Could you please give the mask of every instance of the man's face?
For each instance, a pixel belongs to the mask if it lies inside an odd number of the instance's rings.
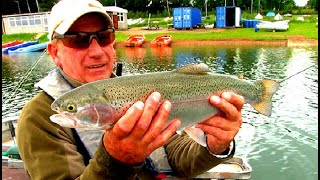
[[[71,47],[68,47],[63,44],[61,39],[55,39],[56,43],[50,43],[51,48],[49,48],[49,51],[54,63],[58,66],[69,76],[74,79],[83,83],[86,83],[111,77],[115,56],[115,51],[113,47],[114,42],[108,45],[104,46],[100,46],[95,38],[92,38],[91,42],[88,48],[83,48],[79,49]],[[73,33],[78,32],[95,32],[103,30],[107,27],[106,22],[100,15],[96,14],[86,14],[81,17],[70,27],[68,31]]]

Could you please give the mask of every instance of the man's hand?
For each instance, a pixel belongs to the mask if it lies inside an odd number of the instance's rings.
[[[124,163],[131,164],[135,164],[143,162],[154,150],[164,145],[175,132],[177,128],[181,123],[178,119],[172,120],[168,126],[165,125],[171,109],[171,103],[168,101],[164,101],[161,105],[161,95],[157,92],[153,92],[147,99],[145,103],[139,101],[132,105],[128,110],[119,120],[114,126],[114,127],[106,132],[103,138],[104,145],[107,152],[113,157]]]
[[[207,141],[209,150],[214,154],[220,154],[226,150],[229,146],[238,132],[242,123],[242,119],[241,110],[244,104],[244,98],[241,96],[234,93],[229,92],[225,92],[217,96],[218,95],[214,95],[210,97],[210,103],[214,106],[218,108],[221,112],[205,121],[196,125],[196,127],[201,128],[207,135]]]

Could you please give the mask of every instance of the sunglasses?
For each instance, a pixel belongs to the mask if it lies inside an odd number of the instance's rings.
[[[53,37],[53,39],[61,39],[65,47],[66,46],[72,48],[82,49],[87,48],[89,47],[91,42],[92,38],[95,38],[100,46],[104,47],[112,43],[115,39],[115,29],[113,28],[109,28],[107,29],[102,31],[94,32],[80,32],[74,33],[58,34]]]

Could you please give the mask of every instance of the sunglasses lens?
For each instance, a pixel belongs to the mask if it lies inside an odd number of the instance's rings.
[[[99,32],[97,35],[98,41],[100,46],[106,46],[112,43],[115,39],[115,34],[110,32]]]
[[[85,48],[89,47],[90,42],[89,44],[89,42],[90,36],[86,34],[87,35],[77,35],[75,39],[70,40],[70,42],[73,47],[80,48]]]
[[[106,46],[110,44],[115,40],[115,36],[114,32],[111,32],[107,30],[107,31],[98,32],[94,35],[92,35],[85,33],[79,33],[75,35],[69,35],[65,36],[62,40],[63,44],[68,47],[81,49],[86,48],[88,48],[91,42],[92,38],[96,38],[100,46]]]
[[[89,42],[90,36],[88,35],[81,35],[77,34],[79,35],[68,36],[63,39],[62,40],[63,44],[68,47],[75,48],[85,48],[89,47]]]

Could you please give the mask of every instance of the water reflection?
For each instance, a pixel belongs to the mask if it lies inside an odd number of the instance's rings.
[[[126,58],[128,62],[133,63],[142,63],[145,57],[146,53],[146,48],[138,47],[134,48],[128,47],[129,48],[125,48],[125,58]]]
[[[168,47],[164,48],[116,48],[116,61],[124,63],[123,75],[172,70],[187,64],[206,63],[213,72],[234,75],[243,74],[244,78],[251,81],[264,78],[281,80],[312,65],[313,67],[281,83],[281,87],[273,97],[272,117],[266,117],[257,113],[251,106],[246,104],[243,111],[243,124],[236,138],[237,146],[236,154],[247,160],[253,168],[252,179],[267,180],[272,179],[317,179],[318,169],[318,96],[318,50],[314,48],[261,47]],[[7,103],[2,105],[2,118],[18,115],[23,105],[40,90],[33,89],[33,84],[54,67],[47,55],[16,92],[12,92],[40,56],[40,53],[30,53],[2,57],[2,101],[9,99]]]
[[[43,77],[54,67],[52,62],[49,60],[48,55],[44,55],[39,61],[39,59],[43,54],[40,52],[36,52],[32,53],[24,53],[12,55],[3,55],[2,58],[2,118],[4,119],[8,117],[14,117],[19,115],[19,112],[25,103],[40,90],[34,88],[34,83]],[[39,63],[29,74],[29,71],[38,61]]]
[[[151,51],[151,56],[158,57],[156,58],[160,61],[165,61],[170,57],[172,57],[172,47],[167,46],[161,47],[156,47],[152,46],[150,49]]]

